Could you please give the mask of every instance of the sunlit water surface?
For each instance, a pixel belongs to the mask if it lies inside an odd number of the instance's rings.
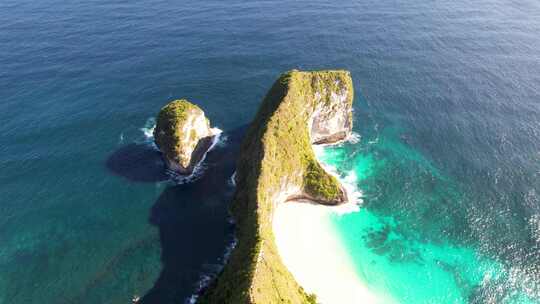
[[[540,3],[535,0],[427,1],[423,0],[309,1],[115,1],[3,0],[0,7],[0,303],[128,303],[137,294],[146,303],[183,303],[198,287],[201,279],[218,271],[234,231],[226,216],[233,189],[229,184],[243,128],[251,120],[266,91],[281,72],[291,69],[345,68],[351,71],[356,89],[355,130],[360,136],[360,142],[326,149],[322,158],[364,195],[361,211],[333,217],[336,233],[351,254],[360,276],[375,290],[385,292],[404,303],[540,303]],[[196,182],[176,186],[167,180],[162,163],[148,136],[156,113],[167,101],[183,96],[198,103],[227,139],[207,156],[207,172]]]

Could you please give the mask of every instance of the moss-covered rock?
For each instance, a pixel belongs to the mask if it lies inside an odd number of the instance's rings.
[[[158,115],[154,135],[156,144],[162,153],[167,164],[170,169],[181,174],[191,174],[195,166],[202,158],[212,143],[213,133],[209,121],[205,116],[204,112],[196,105],[186,100],[174,100],[162,108]]]
[[[283,264],[276,249],[271,223],[275,205],[290,199],[304,197],[326,204],[339,204],[347,200],[345,192],[335,177],[325,171],[315,157],[312,147],[313,143],[331,143],[345,138],[350,134],[352,126],[352,115],[353,88],[350,73],[346,71],[328,71],[302,72],[294,70],[280,76],[266,96],[243,142],[237,166],[236,182],[238,186],[230,209],[237,223],[237,232],[238,243],[222,273],[201,296],[200,303],[265,303],[313,303],[314,297],[306,294]]]

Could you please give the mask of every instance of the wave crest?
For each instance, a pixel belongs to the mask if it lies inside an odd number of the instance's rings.
[[[166,171],[171,178],[172,182],[173,181],[177,184],[183,184],[195,181],[202,177],[204,173],[207,168],[204,163],[207,153],[214,149],[217,146],[222,146],[221,142],[224,141],[222,138],[223,131],[216,127],[212,128],[211,127],[211,131],[214,136],[211,144],[209,148],[203,155],[201,159],[195,166],[192,173],[189,175],[182,175],[170,170]],[[223,137],[225,139],[227,138]]]

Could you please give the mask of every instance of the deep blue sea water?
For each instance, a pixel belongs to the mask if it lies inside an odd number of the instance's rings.
[[[227,219],[227,204],[233,190],[227,182],[234,169],[234,156],[245,125],[250,121],[265,93],[280,73],[290,69],[344,68],[351,70],[355,86],[355,130],[361,137],[360,142],[326,150],[325,162],[332,163],[344,178],[350,177],[364,194],[362,211],[335,218],[336,230],[371,287],[392,294],[403,303],[540,303],[540,2],[533,0],[428,1],[424,0],[250,1],[116,1],[2,0],[0,10],[0,303],[128,303],[134,295],[140,295],[145,303],[181,303],[194,292],[202,276],[217,271],[233,230]],[[185,97],[198,103],[228,139],[208,155],[206,175],[196,182],[177,186],[167,180],[160,158],[145,137],[159,108],[172,99]]]

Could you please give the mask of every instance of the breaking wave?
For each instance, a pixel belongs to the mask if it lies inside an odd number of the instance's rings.
[[[211,270],[201,275],[199,280],[196,285],[196,289],[195,293],[185,300],[185,304],[195,304],[197,301],[200,295],[204,290],[219,274],[223,269],[236,245],[237,245],[237,241],[236,237],[233,237],[232,241],[226,248],[222,258],[221,259],[221,263],[217,264],[212,264]],[[229,220],[230,223],[234,223],[231,217]]]
[[[222,136],[223,131],[220,129],[215,127],[211,129],[213,135],[214,135],[212,143],[208,150],[204,153],[201,159],[195,166],[192,173],[189,175],[182,175],[170,170],[167,171],[168,175],[170,176],[172,181],[173,181],[177,184],[183,184],[195,181],[201,177],[202,177],[207,168],[204,162],[208,152],[212,150],[217,146],[221,146]]]
[[[193,172],[189,175],[182,175],[175,172],[171,170],[167,170],[167,174],[175,184],[183,184],[187,183],[192,182],[200,178],[204,173],[206,169],[204,162],[208,152],[212,150],[216,147],[221,147],[226,146],[227,136],[222,136],[223,132],[220,128],[215,127],[211,128],[211,132],[214,136],[211,144],[209,148],[204,154],[200,161],[195,165]],[[156,119],[153,117],[149,117],[146,121],[144,126],[138,130],[142,131],[143,138],[143,142],[150,145],[157,150],[159,150],[155,143],[153,134],[156,126]]]
[[[347,193],[348,201],[347,203],[336,206],[328,207],[334,212],[339,215],[360,211],[360,206],[363,202],[362,197],[363,196],[361,191],[357,185],[357,176],[353,169],[344,175],[339,173],[338,169],[336,167],[321,161],[325,152],[325,147],[333,146],[337,145],[335,144],[331,145],[314,145],[313,147],[316,157],[323,168],[330,174],[337,178]],[[360,139],[360,135],[354,132],[347,139],[336,144],[339,145],[346,142],[357,143]]]
[[[140,132],[141,130],[146,141],[150,141],[152,142],[154,141],[154,137],[153,134],[156,124],[156,119],[153,117],[149,117],[145,123],[144,127],[140,128]]]

